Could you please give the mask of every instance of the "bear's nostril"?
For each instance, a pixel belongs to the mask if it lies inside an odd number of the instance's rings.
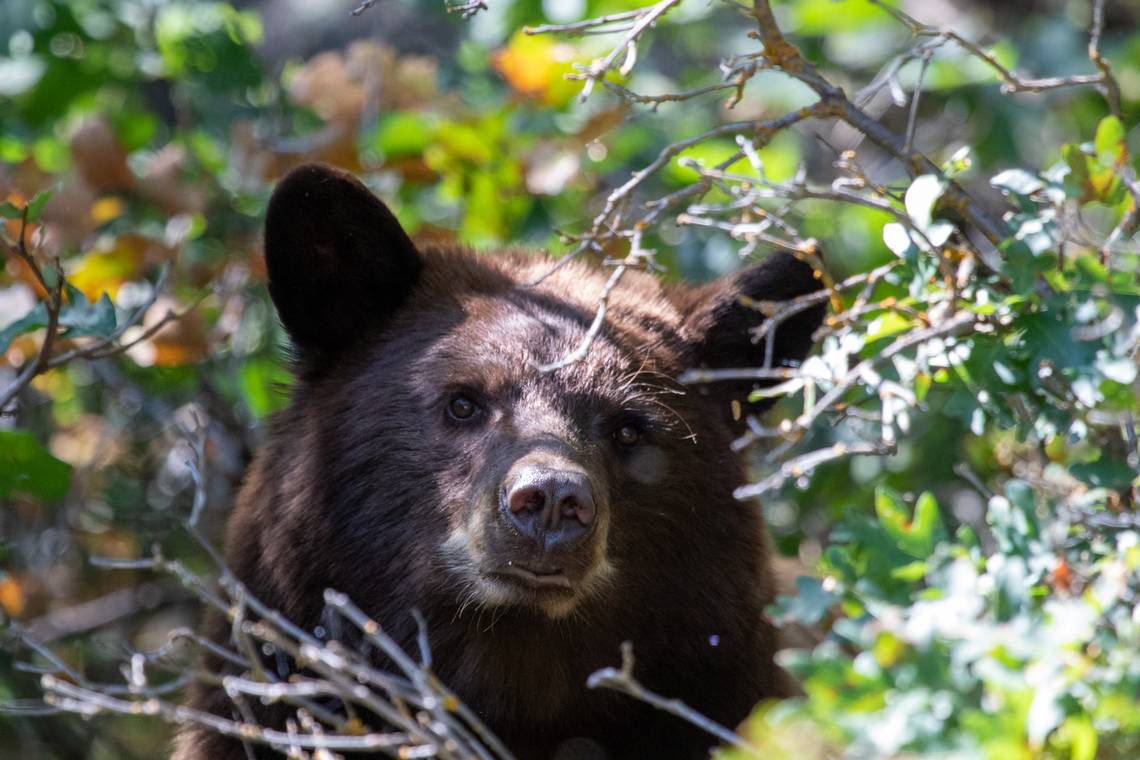
[[[560,503],[560,514],[563,519],[571,519],[576,520],[583,526],[589,526],[594,518],[594,507],[592,497],[586,492],[579,494],[574,494],[564,497]]]
[[[511,512],[516,514],[541,511],[546,504],[546,496],[541,488],[531,487],[526,487],[513,490],[509,497],[508,506]]]

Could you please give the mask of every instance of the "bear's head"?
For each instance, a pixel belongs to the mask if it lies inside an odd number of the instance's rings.
[[[742,468],[729,444],[743,427],[741,416],[762,410],[746,398],[754,383],[746,380],[693,387],[676,380],[689,367],[760,367],[766,354],[749,333],[764,318],[747,300],[783,300],[819,288],[811,268],[785,253],[701,287],[664,286],[652,275],[630,270],[606,293],[611,272],[514,250],[487,254],[414,245],[390,211],[354,177],[328,167],[308,164],[282,180],[268,209],[265,244],[271,296],[293,342],[298,376],[287,436],[306,451],[309,473],[277,472],[281,478],[316,475],[320,482],[296,499],[307,501],[305,528],[289,541],[320,541],[313,582],[338,586],[372,611],[394,605],[446,610],[440,617],[487,609],[550,620],[616,606],[637,614],[638,600],[703,593],[676,590],[704,566],[743,596],[755,595],[755,568],[764,561],[763,535],[754,510],[735,503],[731,491],[742,482]],[[823,312],[814,306],[781,324],[775,334],[774,366],[802,361]],[[290,505],[272,518],[288,524]]]

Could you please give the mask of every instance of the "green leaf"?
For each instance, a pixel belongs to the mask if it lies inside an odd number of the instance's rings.
[[[927,563],[920,560],[894,568],[891,572],[891,577],[900,580],[911,582],[916,582],[922,580],[925,576],[927,569]]]
[[[107,294],[103,293],[98,301],[93,304],[89,303],[78,290],[68,284],[69,302],[61,311],[59,321],[61,326],[67,328],[64,337],[90,336],[109,337],[117,328],[117,320],[114,306]]]
[[[1125,191],[1117,171],[1119,163],[1126,159],[1126,151],[1122,128],[1114,117],[1108,117],[1099,125],[1095,142],[1079,145],[1067,144],[1062,149],[1062,155],[1071,172],[1064,182],[1066,192],[1084,202],[1095,200],[1111,205],[1119,202],[1124,196]]]
[[[250,411],[257,419],[261,419],[284,406],[288,399],[288,395],[284,390],[292,380],[292,376],[280,367],[278,363],[265,359],[248,360],[240,373],[240,387]]]
[[[809,625],[816,625],[822,620],[832,606],[840,600],[839,596],[824,589],[820,581],[814,577],[800,576],[796,578],[796,596],[778,596],[774,617],[782,621],[794,621]]]
[[[873,5],[861,2],[852,2],[848,0],[800,0],[799,2],[789,3],[785,9],[795,29],[802,35],[822,35],[838,32],[849,33],[856,30],[875,25],[882,26],[886,18]]]
[[[0,135],[0,162],[6,162],[10,164],[18,164],[25,160],[28,156],[28,151],[26,143],[13,135]]]
[[[436,146],[445,151],[448,157],[478,165],[490,163],[495,154],[494,136],[473,125],[454,123],[443,123],[436,131]]]
[[[8,201],[0,202],[0,217],[9,220],[21,218],[22,213],[21,209],[14,204]]]
[[[158,120],[153,114],[139,111],[128,110],[116,111],[109,115],[116,136],[126,151],[133,152],[146,146],[154,136],[158,128]]]
[[[1108,283],[1108,272],[1098,258],[1088,254],[1084,254],[1076,257],[1073,261],[1074,268],[1081,276],[1082,280],[1091,283]]]
[[[1073,476],[1095,488],[1108,488],[1116,490],[1126,489],[1136,475],[1135,471],[1124,462],[1116,461],[1102,457],[1093,462],[1075,464],[1070,467],[1070,471]]]
[[[32,146],[33,157],[40,170],[51,173],[59,173],[66,169],[70,161],[68,149],[64,142],[53,135],[43,135],[36,139]]]
[[[1024,241],[1013,239],[1006,239],[999,245],[999,249],[1003,255],[1001,261],[1001,272],[1010,279],[1014,292],[1024,293],[1032,288],[1036,275],[1040,268],[1039,263],[1032,250]]]
[[[38,221],[44,208],[54,193],[54,188],[50,188],[39,192],[27,203],[27,218],[29,222],[33,222]]]
[[[71,466],[51,455],[31,433],[17,430],[0,430],[0,498],[6,498],[15,493],[22,493],[47,501],[59,501],[65,497],[70,487]]]
[[[25,315],[10,324],[0,331],[0,354],[6,353],[15,337],[48,326],[48,317],[45,305],[41,302]]]
[[[913,520],[903,499],[897,493],[886,487],[878,487],[875,494],[875,510],[881,524],[894,541],[898,548],[907,554],[920,559],[930,556],[937,540],[944,533],[936,500],[928,491],[921,494],[916,504]]]
[[[905,503],[899,494],[886,487],[878,487],[875,492],[875,511],[881,523],[890,530],[892,534],[901,533],[909,519],[909,515]]]
[[[226,157],[224,145],[204,130],[197,130],[190,133],[187,139],[190,148],[194,155],[208,171],[214,174],[220,174],[226,167]]]
[[[1030,366],[1039,366],[1042,360],[1048,360],[1056,367],[1066,372],[1072,369],[1089,366],[1093,362],[1097,349],[1095,344],[1076,340],[1073,336],[1071,318],[1052,312],[1041,312],[1022,316],[1017,322],[1024,330],[1025,344],[1032,354]]]
[[[1069,716],[1063,724],[1061,730],[1069,740],[1071,760],[1095,760],[1097,752],[1098,740],[1097,731],[1088,715],[1082,713]]]
[[[899,545],[905,550],[917,556],[927,556],[932,552],[935,544],[943,532],[943,527],[938,504],[932,493],[928,492],[922,492],[916,501],[913,524],[905,545]]]
[[[424,116],[411,112],[398,112],[382,119],[375,130],[374,145],[381,155],[387,159],[421,155],[431,142],[432,131]]]
[[[1094,141],[1094,147],[1098,162],[1105,167],[1115,167],[1121,164],[1126,158],[1125,131],[1122,123],[1117,117],[1110,115],[1101,120],[1097,128]]]

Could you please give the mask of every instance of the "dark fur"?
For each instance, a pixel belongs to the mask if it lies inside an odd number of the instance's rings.
[[[414,648],[413,607],[425,613],[436,672],[523,758],[548,758],[571,737],[590,737],[612,757],[701,758],[712,741],[681,722],[613,692],[586,690],[589,673],[618,662],[621,642],[633,641],[637,676],[648,688],[683,701],[723,724],[734,726],[763,698],[785,696],[795,689],[772,661],[777,635],[761,611],[775,596],[765,531],[756,504],[740,504],[731,495],[745,475],[729,445],[739,426],[725,411],[751,387],[741,382],[694,394],[673,379],[686,367],[758,365],[764,350],[749,341],[747,328],[760,320],[737,300],[787,298],[818,288],[809,268],[787,255],[773,255],[757,267],[700,288],[662,288],[653,276],[630,271],[612,293],[605,327],[585,360],[545,375],[532,364],[553,361],[577,345],[592,320],[606,273],[572,262],[534,288],[526,285],[552,266],[547,258],[510,250],[485,256],[461,249],[414,249],[389,212],[353,178],[323,167],[304,167],[284,180],[271,205],[266,238],[271,292],[298,349],[298,380],[291,405],[272,422],[270,437],[251,468],[229,528],[226,553],[235,573],[267,604],[309,629],[320,623],[324,588],[343,590],[411,652]],[[553,618],[531,604],[488,606],[438,548],[499,483],[512,463],[542,447],[557,449],[587,469],[607,522],[604,550],[616,571],[564,616]],[[796,362],[805,356],[822,311],[813,308],[778,330],[777,359]],[[180,760],[243,758],[239,744],[191,730],[180,737]],[[494,415],[478,426],[456,427],[443,410],[454,387],[474,392]],[[628,451],[615,447],[612,430],[631,418],[645,430],[644,443]],[[194,706],[230,716],[225,695],[205,688],[192,696]],[[487,517],[485,552],[494,552],[495,518]],[[223,642],[229,631],[215,619],[210,635]]]

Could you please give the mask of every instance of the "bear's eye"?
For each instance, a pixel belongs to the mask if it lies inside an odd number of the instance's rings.
[[[460,395],[452,398],[448,405],[448,413],[453,419],[462,421],[471,419],[475,415],[478,410],[477,404],[467,396]]]
[[[614,437],[618,444],[624,447],[632,446],[638,443],[641,438],[641,432],[636,426],[629,424],[625,424],[615,432]]]

